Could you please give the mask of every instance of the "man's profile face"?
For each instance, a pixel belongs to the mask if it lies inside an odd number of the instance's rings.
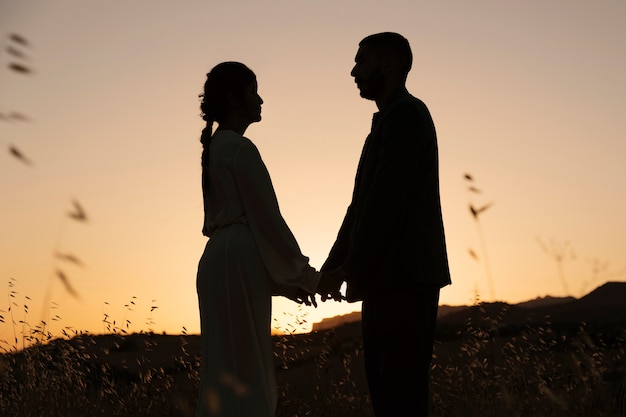
[[[366,46],[361,46],[355,57],[355,64],[351,72],[359,89],[361,97],[371,100],[375,100],[379,98],[384,88],[385,78],[381,68],[381,61],[380,54],[376,51]]]

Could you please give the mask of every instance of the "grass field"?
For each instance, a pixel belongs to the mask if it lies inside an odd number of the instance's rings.
[[[454,328],[447,326],[439,328],[432,369],[432,417],[598,416],[617,417],[626,416],[626,343],[624,327],[576,324],[554,326],[547,323],[534,323],[513,329],[500,326],[498,318],[485,316],[478,322],[467,321]],[[94,416],[193,416],[199,380],[199,336],[112,332],[101,336],[76,333],[45,341],[33,338],[25,350],[8,349],[0,357],[0,416]],[[363,368],[359,323],[352,323],[333,329],[306,334],[275,336],[273,340],[279,392],[279,417],[308,416],[373,416],[369,402]],[[411,343],[409,335],[398,335],[398,343]]]

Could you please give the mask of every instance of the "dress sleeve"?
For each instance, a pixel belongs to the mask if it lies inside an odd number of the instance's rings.
[[[315,293],[319,280],[319,274],[310,266],[308,257],[303,255],[295,238],[281,215],[273,186],[268,172],[255,145],[248,140],[237,152],[234,162],[234,168],[237,185],[248,223],[267,271],[273,283],[273,295],[292,295],[299,287],[310,293]]]

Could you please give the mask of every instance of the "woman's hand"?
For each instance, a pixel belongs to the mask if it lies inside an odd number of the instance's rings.
[[[289,298],[299,304],[304,304],[308,306],[312,306],[317,307],[317,302],[315,296],[315,294],[311,294],[299,287],[294,296]]]

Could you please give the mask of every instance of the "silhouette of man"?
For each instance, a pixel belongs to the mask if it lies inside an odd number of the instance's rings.
[[[335,242],[324,265],[318,291],[324,300],[329,298],[340,299],[339,288],[343,282],[347,283],[346,298],[349,302],[362,301],[362,320],[365,366],[372,404],[377,417],[398,416],[428,416],[429,376],[440,288],[451,284],[440,203],[437,142],[434,125],[426,105],[407,91],[405,83],[412,64],[412,54],[408,41],[399,34],[386,32],[368,36],[361,41],[351,73],[363,98],[374,101],[379,111],[374,114],[370,133],[366,139],[358,167],[352,199]]]

